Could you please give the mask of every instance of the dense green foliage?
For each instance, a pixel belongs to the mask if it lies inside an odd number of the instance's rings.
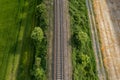
[[[33,40],[35,48],[35,60],[33,68],[32,75],[34,76],[35,80],[46,80],[45,69],[46,65],[45,67],[46,64],[43,63],[47,63],[42,61],[44,60],[45,62],[45,58],[46,54],[45,51],[43,54],[41,49],[44,49],[42,48],[43,44],[43,38],[44,38],[42,29],[39,27],[35,27],[33,31],[32,32],[31,37]]]
[[[39,27],[35,27],[33,31],[32,32],[31,37],[34,41],[35,39],[35,42],[41,42],[43,38],[43,32],[41,28]]]
[[[35,58],[32,71],[31,72],[32,75],[34,80],[45,80],[47,79],[46,74],[46,62],[47,46],[47,39],[45,34],[47,27],[48,23],[47,22],[47,18],[46,20],[47,16],[47,11],[45,3],[42,1],[38,2],[38,3],[36,7],[35,16],[35,21],[36,21],[35,25],[40,27],[35,27],[31,34],[31,39],[32,37],[35,49],[34,50],[35,54]]]
[[[46,30],[48,25],[47,12],[46,4],[43,2],[42,2],[36,6],[36,18],[37,22],[36,20],[36,25],[41,27],[43,30],[44,32]]]
[[[72,55],[73,71],[73,80],[98,80],[96,69],[96,65],[95,61],[94,54],[91,42],[90,31],[87,10],[85,0],[69,0],[69,10],[71,22],[71,32],[72,36],[71,39],[72,51]]]

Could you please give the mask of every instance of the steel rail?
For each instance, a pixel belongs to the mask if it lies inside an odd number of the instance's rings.
[[[64,80],[64,27],[63,23],[64,25],[63,20],[63,13],[64,15],[63,10],[63,0],[58,0],[60,1],[59,4],[60,2],[59,8],[60,6],[60,31],[61,37],[60,35],[61,41],[60,45],[61,47],[60,46],[61,50],[60,49],[61,53],[60,51],[61,55],[60,53],[61,59],[61,76],[62,80]]]

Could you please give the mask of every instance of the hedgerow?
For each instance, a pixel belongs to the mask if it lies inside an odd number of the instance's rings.
[[[46,62],[47,46],[47,42],[46,31],[48,26],[47,15],[47,10],[46,5],[43,0],[39,1],[38,1],[35,10],[36,8],[35,13],[35,27],[31,34],[31,38],[32,38],[35,49],[34,48],[35,56],[34,56],[35,58],[32,71],[31,72],[32,75],[34,80],[45,80],[47,79],[46,74]],[[36,27],[37,26],[39,27]]]

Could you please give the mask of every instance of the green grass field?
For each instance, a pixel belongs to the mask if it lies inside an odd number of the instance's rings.
[[[30,36],[30,32],[33,25],[32,21],[33,19],[34,3],[33,4],[32,0],[0,0],[0,80],[15,80],[17,78],[20,80],[21,77],[16,77],[18,76],[16,75],[22,75],[24,74],[24,77],[21,78],[25,78],[24,80],[26,80],[26,79],[27,76],[27,80],[30,80],[28,79],[29,75],[25,73],[29,73],[28,71],[30,64],[31,59],[30,59],[32,56],[33,55],[29,53],[33,52],[31,50],[31,45],[29,44],[30,40],[29,38]],[[22,56],[26,56],[22,58],[27,58],[27,60],[25,61],[19,61],[24,59],[20,58]],[[22,67],[24,66],[24,71],[26,72],[23,72],[23,69],[22,70],[20,66],[19,67],[20,63]],[[21,71],[23,73],[18,73]],[[24,63],[24,64],[21,63],[25,62]]]
[[[12,65],[11,65],[14,58],[15,49],[15,45],[17,40],[17,38],[19,31],[19,26],[17,24],[17,18],[18,8],[18,4],[17,0],[0,0],[0,80],[4,80],[6,77],[7,76],[9,75],[9,71],[12,71],[10,70],[12,67]]]

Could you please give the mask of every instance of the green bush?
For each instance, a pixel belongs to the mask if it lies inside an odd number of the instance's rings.
[[[35,80],[46,80],[46,76],[44,70],[43,69],[39,67],[40,68],[34,68],[32,72],[33,77],[34,75]]]
[[[36,18],[38,23],[37,24],[38,26],[42,26],[40,27],[44,30],[42,31],[46,30],[46,29],[48,25],[47,26],[48,22],[47,15],[47,11],[45,3],[42,3],[36,6]]]
[[[38,43],[41,42],[44,36],[43,37],[43,32],[41,28],[39,27],[35,27],[33,31],[32,30],[31,38],[34,40],[36,40],[34,41]]]

